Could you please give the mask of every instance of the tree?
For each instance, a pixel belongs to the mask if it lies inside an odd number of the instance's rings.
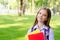
[[[26,5],[26,0],[16,0],[18,4],[18,12],[19,16],[25,15],[25,11]]]

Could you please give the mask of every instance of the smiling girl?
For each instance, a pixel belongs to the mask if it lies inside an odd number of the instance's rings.
[[[45,37],[43,38],[46,40],[54,40],[54,34],[52,29],[49,24],[50,22],[51,17],[51,13],[50,9],[46,8],[42,8],[38,10],[40,11],[37,12],[36,18],[34,24],[32,28],[28,30],[28,34],[32,32],[37,29],[38,29],[42,32],[43,32]]]

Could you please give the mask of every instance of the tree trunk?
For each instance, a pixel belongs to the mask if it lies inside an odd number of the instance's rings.
[[[18,15],[21,16],[22,16],[22,12],[23,14],[22,10],[23,4],[23,0],[18,0]]]
[[[18,3],[18,12],[19,16],[25,15],[25,11],[26,5],[26,0],[19,0]]]
[[[22,9],[23,15],[25,15],[25,11],[27,2],[27,0],[23,0],[23,8]]]
[[[35,8],[34,4],[34,0],[32,0],[31,6],[32,12],[33,14],[34,12],[34,8]]]

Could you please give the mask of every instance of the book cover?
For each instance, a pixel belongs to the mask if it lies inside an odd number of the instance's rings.
[[[26,35],[26,39],[29,40],[44,40],[44,36],[42,31],[41,33],[39,29],[38,29],[34,31],[29,34]]]

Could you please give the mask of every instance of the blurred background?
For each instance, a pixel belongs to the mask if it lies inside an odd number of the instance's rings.
[[[59,37],[60,31],[60,0],[0,0],[0,40],[25,40],[25,35],[26,35],[28,30],[30,29],[28,28],[31,28],[34,22],[36,14],[37,14],[38,9],[42,7],[46,7],[50,8],[50,9],[52,13],[52,17],[50,23],[51,28],[54,30],[54,34],[55,40],[60,40],[59,38],[60,36]]]

